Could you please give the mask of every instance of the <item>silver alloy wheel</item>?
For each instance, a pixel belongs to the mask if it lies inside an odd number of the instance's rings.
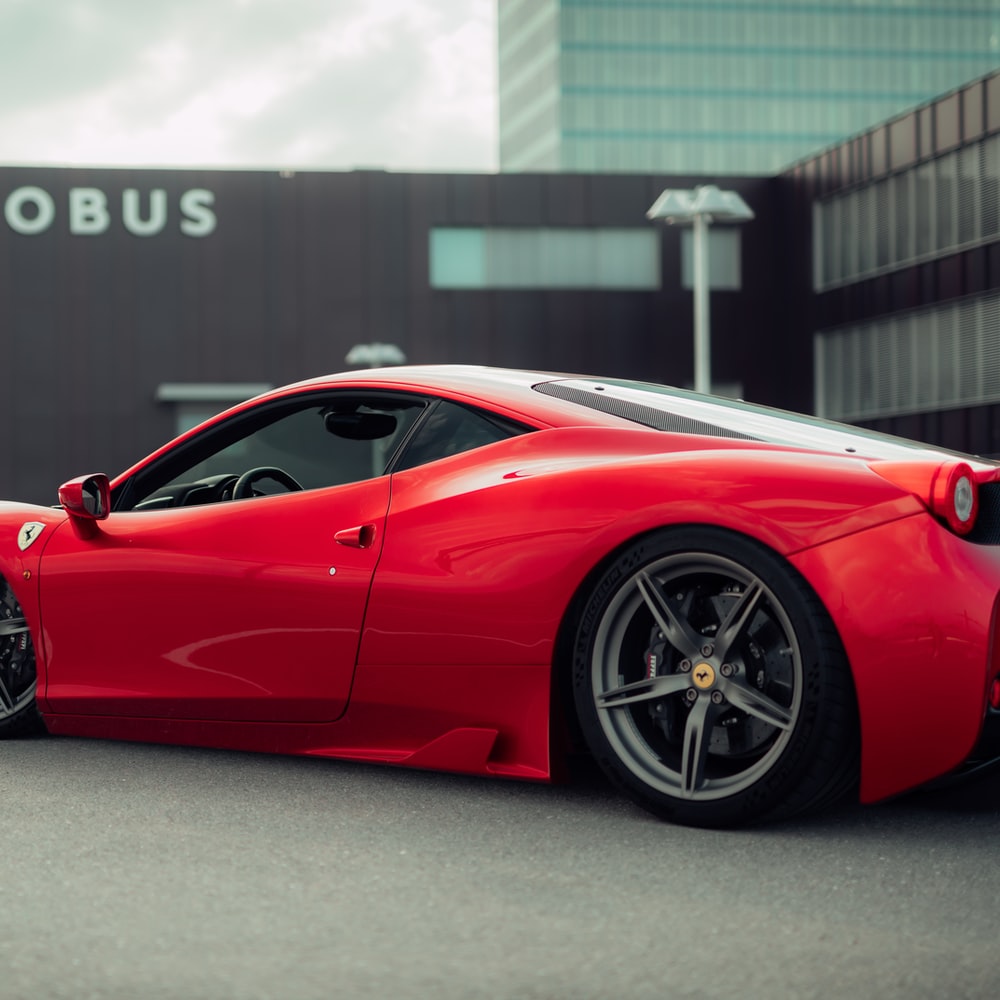
[[[799,642],[788,614],[768,584],[742,564],[718,553],[670,554],[634,571],[612,597],[598,625],[591,655],[591,686],[599,724],[616,758],[646,786],[669,796],[695,802],[730,797],[743,791],[768,774],[789,744],[802,704],[803,665]]]

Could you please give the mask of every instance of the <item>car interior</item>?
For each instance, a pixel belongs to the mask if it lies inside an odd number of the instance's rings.
[[[274,403],[209,427],[115,488],[112,503],[113,510],[145,510],[183,507],[343,485],[414,467],[527,432],[530,428],[482,410],[442,399],[389,393],[333,394],[327,392]]]

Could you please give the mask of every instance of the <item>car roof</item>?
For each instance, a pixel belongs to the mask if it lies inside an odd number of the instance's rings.
[[[352,386],[432,393],[458,401],[480,404],[540,425],[621,427],[628,424],[619,417],[537,392],[533,387],[543,383],[591,376],[468,365],[406,365],[341,372],[309,379],[276,389],[257,398],[296,393],[306,389],[342,388]]]

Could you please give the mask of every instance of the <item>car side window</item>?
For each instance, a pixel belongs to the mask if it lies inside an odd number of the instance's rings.
[[[528,432],[529,428],[504,418],[446,400],[439,400],[434,403],[405,446],[404,451],[393,465],[392,472],[401,471]]]
[[[381,476],[427,403],[423,398],[345,396],[314,397],[270,407],[208,430],[159,466],[140,473],[116,501],[115,509],[143,510],[185,506],[340,485]]]

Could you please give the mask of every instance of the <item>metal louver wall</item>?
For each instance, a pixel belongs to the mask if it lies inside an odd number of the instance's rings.
[[[994,292],[868,323],[816,333],[814,339],[816,406],[818,415],[849,421],[859,421],[910,413],[1000,402],[1000,293]]]
[[[813,287],[817,291],[824,291],[991,241],[1000,236],[1000,134],[922,163],[869,185],[814,203]]]

